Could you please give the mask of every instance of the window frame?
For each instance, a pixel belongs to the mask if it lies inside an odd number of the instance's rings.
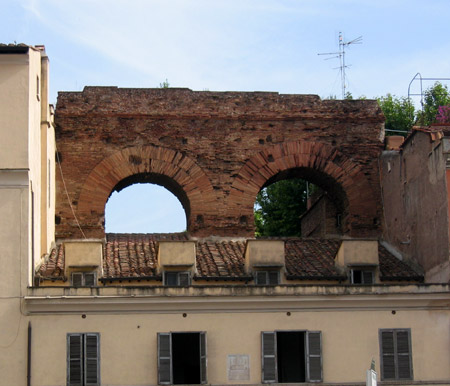
[[[414,380],[413,370],[412,347],[411,328],[401,328],[399,329],[379,329],[379,342],[380,360],[380,364],[381,380],[394,381]],[[399,374],[400,371],[399,358],[408,356],[409,377],[400,377]],[[406,333],[407,335],[408,353],[403,352],[401,353],[398,352],[399,340],[399,333]],[[388,377],[386,374],[385,363],[387,367],[385,359],[390,356],[393,357],[394,363],[394,377]],[[383,333],[392,333],[393,351],[394,352],[390,353],[386,352],[387,348],[385,347],[383,337]]]
[[[97,272],[95,271],[77,271],[71,273],[71,286],[77,288],[91,288],[96,286],[97,280]],[[86,276],[89,275],[93,275],[93,284],[91,285],[87,285],[86,282]],[[74,276],[78,276],[79,274],[81,277],[81,285],[75,285],[74,282]]]
[[[158,385],[173,385],[173,359],[172,334],[198,334],[199,342],[199,359],[200,375],[199,373],[200,384],[207,384],[207,335],[206,331],[179,331],[175,332],[157,332],[157,359],[158,363],[157,370]],[[162,347],[162,338],[168,338],[166,341],[169,347]],[[163,351],[168,353],[168,355],[161,355]],[[168,376],[161,377],[164,372]],[[167,361],[163,366],[162,361]]]
[[[164,271],[163,274],[163,282],[164,286],[171,287],[187,287],[191,285],[192,283],[191,272],[189,271]],[[169,275],[173,275],[174,273],[176,276],[176,284],[168,284],[168,279]],[[180,279],[182,275],[186,275],[187,277],[187,284],[181,284],[181,280]]]
[[[350,273],[350,280],[351,284],[360,285],[370,285],[375,284],[375,273],[374,269],[368,268],[358,267],[354,267],[356,268],[351,268]],[[360,271],[361,273],[361,283],[356,283],[354,279],[354,272],[356,271]],[[372,274],[371,275],[371,282],[366,283],[366,281],[364,275],[368,273]]]
[[[261,383],[278,383],[278,370],[277,337],[277,332],[301,332],[305,334],[304,352],[305,354],[305,382],[298,382],[301,383],[318,383],[323,382],[323,361],[322,338],[322,331],[302,330],[277,330],[273,331],[261,331]],[[271,352],[267,353],[265,342],[265,336],[273,338],[273,348]],[[268,378],[267,373],[272,369],[266,370],[268,362],[273,362],[273,378]],[[319,358],[319,374],[317,374],[317,368],[315,370],[311,367],[314,366],[313,359],[315,358]],[[316,374],[312,375],[313,370]],[[315,364],[317,366],[317,360]]]
[[[279,285],[281,281],[280,272],[279,270],[255,270],[254,273],[254,279],[255,285],[260,286],[274,286]],[[274,272],[277,276],[277,283],[274,283],[276,284],[270,282],[270,274],[273,274]],[[265,275],[265,282],[261,283],[258,277],[260,275],[264,273]]]
[[[66,350],[67,364],[66,369],[67,373],[66,378],[66,382],[67,386],[101,386],[100,371],[100,333],[67,333],[66,341],[67,340]],[[71,344],[71,338],[79,336],[80,344],[79,360],[78,358],[81,383],[77,382],[72,382],[71,377],[71,371],[72,363],[77,361],[77,358],[72,357]],[[88,382],[88,372],[89,374],[88,365],[89,367],[88,360],[95,360],[96,372],[95,379],[96,377],[96,382]],[[95,358],[89,358],[88,343],[88,339],[93,337],[97,338],[95,342],[96,346]]]

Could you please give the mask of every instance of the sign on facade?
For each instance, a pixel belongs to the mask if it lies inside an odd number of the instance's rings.
[[[228,381],[243,381],[250,380],[250,372],[249,355],[228,355],[227,366]]]

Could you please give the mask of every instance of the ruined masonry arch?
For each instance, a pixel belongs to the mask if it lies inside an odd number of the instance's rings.
[[[213,188],[208,178],[201,168],[190,158],[180,152],[162,147],[150,146],[138,146],[121,150],[104,159],[90,172],[83,185],[80,193],[77,212],[79,216],[94,212],[101,216],[104,216],[105,205],[114,188],[123,180],[138,174],[154,174],[164,176],[173,180],[187,198],[188,208],[184,202],[183,205],[188,217],[196,214],[196,209],[201,208],[204,203],[214,201]],[[187,218],[188,227],[191,219]]]
[[[241,213],[249,216],[253,215],[247,209],[252,208],[258,193],[269,180],[281,172],[298,168],[308,168],[331,177],[342,189],[345,194],[345,217],[344,232],[354,233],[357,228],[361,228],[361,221],[368,228],[379,220],[376,205],[376,195],[366,176],[359,166],[349,158],[341,153],[337,148],[326,144],[312,141],[296,141],[276,145],[268,147],[251,157],[242,167],[235,178],[230,191],[230,203],[241,209]]]

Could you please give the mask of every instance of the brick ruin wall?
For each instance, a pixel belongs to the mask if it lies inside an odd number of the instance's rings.
[[[179,198],[186,211],[188,230],[192,236],[202,237],[212,235],[254,237],[253,207],[256,195],[262,187],[271,182],[288,177],[303,177],[320,186],[333,195],[343,209],[343,232],[354,237],[379,236],[382,217],[379,179],[378,158],[382,148],[384,118],[376,102],[368,100],[323,100],[313,95],[288,95],[260,92],[195,92],[188,89],[124,89],[113,87],[87,87],[81,92],[59,92],[55,115],[57,150],[70,200],[81,227],[87,237],[104,238],[104,213],[106,201],[113,190],[122,188],[135,182],[153,182],[165,186]],[[81,238],[80,233],[63,187],[61,176],[57,172],[56,223],[56,238]]]

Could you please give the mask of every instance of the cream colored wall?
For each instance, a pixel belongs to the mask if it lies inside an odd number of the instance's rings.
[[[158,249],[158,263],[159,267],[170,266],[192,266],[195,264],[196,252],[196,241],[160,241]]]
[[[294,312],[289,317],[285,310],[277,312],[211,313],[188,313],[183,317],[181,308],[179,313],[165,314],[146,314],[98,315],[88,314],[84,320],[81,315],[59,316],[37,316],[33,318],[33,373],[34,385],[63,385],[66,378],[66,333],[71,332],[99,332],[101,352],[101,377],[103,385],[157,385],[157,332],[174,332],[207,331],[208,384],[257,384],[261,382],[260,331],[289,330],[321,330],[323,343],[323,368],[324,382],[365,382],[365,371],[370,367],[371,359],[375,359],[378,373],[380,363],[378,333],[379,328],[411,328],[414,381],[429,381],[450,380],[449,353],[450,336],[448,327],[450,322],[448,311],[397,311],[394,316],[389,308],[381,311],[317,312]],[[227,354],[245,354],[250,356],[250,381],[233,382],[227,381]],[[50,362],[52,371],[48,371]]]
[[[0,285],[0,385],[25,385],[25,380],[22,375],[26,373],[26,355],[24,355],[24,347],[26,347],[26,328],[27,322],[26,318],[22,313],[22,302],[23,290],[26,285],[28,276],[26,263],[28,256],[28,223],[27,219],[29,202],[28,183],[28,171],[0,171],[0,264],[2,272],[2,279]]]
[[[29,84],[28,55],[24,54],[16,55],[0,55],[0,169],[28,169],[28,106],[29,102],[28,95]]]

